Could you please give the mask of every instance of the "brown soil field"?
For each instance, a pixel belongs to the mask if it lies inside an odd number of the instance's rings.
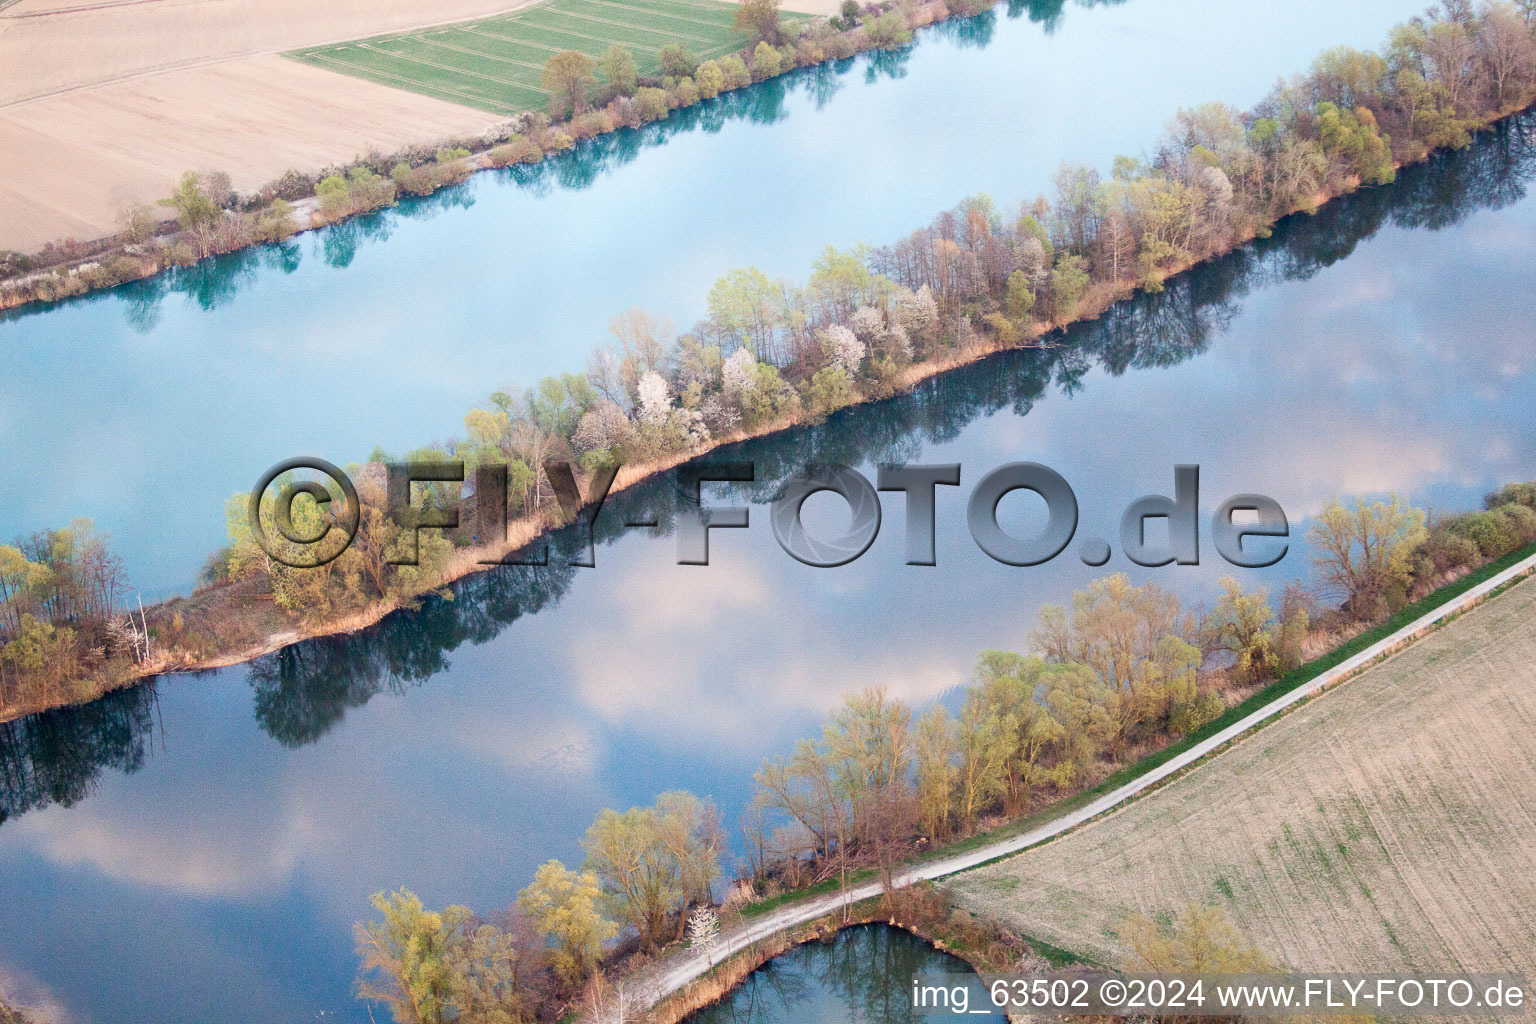
[[[183,69],[65,93],[0,110],[0,249],[31,250],[65,237],[92,239],[116,231],[119,212],[131,201],[151,202],[170,193],[181,173],[189,169],[227,171],[236,190],[252,190],[292,168],[311,170],[377,149],[387,153],[406,144],[483,131],[496,120],[493,115],[267,55]]]
[[[1057,946],[1105,964],[1118,964],[1125,955],[1114,928],[1127,914],[1175,915],[1191,902],[1220,905],[1261,949],[1291,969],[1310,971],[1518,971],[1536,978],[1536,973],[1536,683],[1536,583],[1526,582],[1491,600],[1390,659],[1255,733],[1167,786],[1065,837],[955,878],[953,888],[963,905]]]
[[[493,13],[524,5],[528,0],[334,0],[321,4],[287,0],[20,0],[0,11],[0,248],[29,251],[69,236],[84,240],[113,233],[125,204],[166,196],[183,170],[226,170],[238,190],[257,187],[293,167],[308,171],[376,149],[385,151],[450,135],[478,133],[495,120],[485,113],[302,65],[275,56],[279,50]]]
[[[330,0],[318,4],[304,0],[16,0],[8,6],[0,4],[0,107],[61,91],[116,81],[125,77],[200,63],[289,50],[495,14],[526,6],[535,0]],[[837,13],[841,0],[791,0],[784,9],[829,15]]]
[[[260,186],[291,168],[310,171],[366,153],[483,131],[496,119],[487,113],[281,59],[280,51],[494,14],[529,5],[531,0],[344,0],[96,0],[0,0],[0,218],[0,249],[31,251],[68,237],[87,240],[114,233],[125,205],[165,197],[185,170],[224,170],[238,191]],[[801,0],[794,8],[832,12],[837,0]]]
[[[0,88],[0,107],[30,98],[160,70],[296,48],[495,13],[526,5],[527,0],[328,0],[321,4],[295,0],[21,0],[0,12]]]

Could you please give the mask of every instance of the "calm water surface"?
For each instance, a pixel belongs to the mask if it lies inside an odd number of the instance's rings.
[[[432,905],[505,906],[546,857],[579,860],[578,838],[598,808],[630,806],[676,786],[713,796],[733,824],[760,759],[789,749],[843,693],[877,682],[920,702],[964,681],[979,649],[1022,646],[1041,601],[1059,601],[1097,574],[1068,556],[1037,569],[1008,569],[983,557],[960,527],[967,488],[939,490],[938,567],[903,566],[904,510],[888,500],[881,536],[861,560],[838,570],[813,570],[789,559],[770,536],[764,504],[783,476],[811,462],[961,461],[967,485],[1001,462],[1030,457],[1065,472],[1080,496],[1083,534],[1111,535],[1120,509],[1138,494],[1168,489],[1176,461],[1200,462],[1206,510],[1227,494],[1254,489],[1275,496],[1297,521],[1338,491],[1398,491],[1441,507],[1466,507],[1498,482],[1536,476],[1536,336],[1520,303],[1536,266],[1530,118],[1460,154],[1282,226],[1273,237],[1066,335],[1058,349],[1004,355],[932,381],[913,394],[720,453],[757,462],[751,530],[715,532],[709,568],[675,566],[671,484],[662,480],[615,497],[598,522],[597,568],[511,569],[466,580],[454,593],[359,636],[302,644],[249,666],[163,681],[77,710],[35,717],[0,731],[5,822],[0,827],[0,957],[8,982],[48,993],[81,1019],[105,1022],[367,1020],[351,995],[351,926],[373,891],[406,884]],[[1110,565],[1204,601],[1221,570],[1207,544],[1203,566],[1140,571],[1117,557]],[[1243,574],[1249,584],[1306,574],[1301,543],[1269,574]],[[657,531],[623,530],[620,524],[649,509],[661,520]],[[1015,527],[1039,512],[1008,498],[1002,514]],[[837,514],[812,502],[811,527],[824,529]]]
[[[707,289],[726,269],[751,264],[800,282],[825,244],[888,243],[976,190],[1010,203],[1051,190],[1051,175],[1063,159],[1107,167],[1115,153],[1144,151],[1178,107],[1219,99],[1244,108],[1280,77],[1302,70],[1325,45],[1378,45],[1390,25],[1422,9],[1423,0],[1291,0],[1144,0],[1064,8],[1060,2],[1025,3],[926,33],[913,49],[776,81],[642,133],[625,133],[533,172],[485,174],[451,193],[270,249],[202,265],[171,282],[139,286],[0,323],[0,436],[5,439],[8,485],[0,493],[0,538],[90,516],[113,535],[146,599],[188,588],[207,555],[225,542],[223,502],[281,459],[312,452],[342,465],[379,447],[398,452],[463,433],[462,415],[496,388],[582,367],[614,315],[638,304],[687,327],[703,315]]]
[[[688,1018],[689,1024],[917,1024],[937,1019],[916,1011],[911,990],[913,978],[922,973],[971,976],[966,990],[967,1020],[998,1024],[1006,1021],[1006,1016],[981,1012],[992,1006],[986,989],[963,960],[940,951],[907,932],[881,924],[843,930],[827,942],[811,942],[784,953],[753,973],[723,1001]]]
[[[677,567],[670,483],[662,480],[615,497],[598,522],[597,568],[497,571],[361,636],[303,644],[249,666],[176,679],[0,729],[0,982],[96,1023],[367,1021],[352,995],[351,927],[372,891],[409,884],[431,905],[505,906],[547,857],[579,860],[579,835],[601,806],[625,807],[677,786],[712,795],[733,824],[757,764],[808,733],[842,694],[876,682],[919,702],[964,682],[979,649],[1022,646],[1037,609],[1098,575],[1069,556],[1027,571],[989,562],[960,527],[968,488],[991,467],[1025,457],[1058,468],[1075,485],[1084,535],[1113,536],[1120,509],[1139,494],[1170,489],[1174,463],[1200,462],[1205,509],[1238,490],[1269,493],[1299,522],[1339,491],[1401,491],[1420,503],[1466,508],[1495,484],[1536,476],[1536,332],[1524,303],[1536,265],[1531,120],[1379,189],[1359,194],[1061,338],[1060,348],[1004,355],[935,380],[910,395],[716,455],[756,461],[751,530],[714,533],[710,568]],[[846,108],[855,133],[883,95],[895,97],[875,138],[895,139],[907,89],[943,95],[990,80],[980,118],[1040,117],[1038,94],[1076,103],[1102,86],[1043,69],[1054,46],[1119,47],[1120,26],[1173,6],[1138,0],[1118,8],[1068,11],[1053,37],[1026,20],[997,19],[991,45],[978,51],[947,37],[925,41],[908,57],[907,76],[868,84],[857,66],[825,107],[799,92],[784,100],[789,123],[730,122],[716,135],[685,133],[577,192],[522,190],[492,178],[473,187],[476,209],[390,222],[393,239],[360,247],[344,272],[307,251],[291,274],[258,268],[209,311],[175,294],[148,308],[159,321],[138,334],[123,319],[131,300],[117,295],[0,324],[4,396],[6,441],[50,455],[71,472],[19,467],[62,512],[22,512],[21,486],[2,493],[4,535],[81,512],[81,495],[125,511],[112,523],[139,573],[158,565],[173,587],[217,539],[196,535],[207,515],[149,500],[127,470],[182,457],[222,466],[206,500],[247,485],[248,468],[310,446],[338,459],[382,441],[400,447],[452,432],[462,406],[499,382],[486,368],[518,362],[518,374],[575,365],[610,311],[579,302],[537,316],[590,325],[521,345],[512,306],[536,294],[483,279],[558,236],[526,226],[568,201],[570,232],[601,221],[605,189],[633,189],[620,226],[670,207],[674,223],[645,236],[652,250],[710,210],[674,153],[759,173],[744,151],[802,121],[814,127]],[[831,140],[794,158],[848,162],[838,203],[805,188],[747,230],[710,234],[675,256],[671,270],[700,265],[684,289],[636,248],[626,256],[683,321],[719,266],[751,260],[799,276],[821,242],[894,237],[974,186],[1010,195],[1037,187],[1058,155],[1096,157],[1092,103],[1074,111],[1087,140],[1033,159],[1005,127],[969,139],[975,152],[925,184],[906,175],[923,160],[951,159],[917,146],[879,224],[854,222],[886,167]],[[938,567],[903,566],[904,510],[887,500],[881,537],[859,562],[825,572],[794,563],[771,538],[764,506],[783,477],[811,462],[961,461],[965,487],[939,490]],[[1200,568],[1131,570],[1201,602],[1221,572],[1208,545]],[[1279,35],[1220,88],[1204,80],[1196,95],[1258,95]],[[361,295],[377,305],[426,273],[442,290],[362,319]],[[1161,43],[1128,46],[1108,79],[1168,48],[1169,24],[1155,22]],[[1300,541],[1276,569],[1242,579],[1277,584],[1308,569]],[[1212,6],[1205,13],[1239,51],[1253,31]],[[1016,495],[1001,511],[1020,530],[1039,513]],[[809,525],[827,529],[839,512],[813,498]],[[354,369],[375,389],[365,395],[327,375]],[[639,510],[656,512],[656,531],[621,528]],[[682,177],[646,178],[651,160],[672,165]],[[1381,10],[1363,42],[1402,12]],[[614,288],[630,285],[623,261],[611,265]]]

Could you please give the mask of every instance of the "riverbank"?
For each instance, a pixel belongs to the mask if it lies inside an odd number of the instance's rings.
[[[506,549],[458,548],[440,576],[415,588],[411,593],[378,600],[314,622],[278,609],[262,587],[248,580],[209,587],[188,598],[180,598],[145,609],[145,618],[157,646],[149,658],[132,663],[120,658],[48,699],[8,703],[0,712],[0,720],[9,720],[44,709],[89,701],[109,691],[164,672],[201,670],[241,663],[313,637],[351,633],[372,626],[391,613],[414,604],[420,595],[485,568],[479,560],[498,557],[529,542],[558,524],[552,508],[514,521]],[[1268,230],[1266,225],[1255,225],[1198,260],[1185,260],[1160,272],[1155,280],[1099,282],[1092,284],[1073,309],[1071,319],[1035,320],[1009,337],[977,330],[966,330],[953,346],[937,348],[930,356],[874,383],[864,383],[847,395],[846,406],[875,400],[915,387],[919,382],[1006,349],[1050,343],[1048,335],[1061,326],[1096,317],[1141,287],[1161,287],[1161,281],[1218,256]],[[706,444],[625,465],[614,484],[619,491],[721,446],[790,429],[825,416],[827,409],[801,406],[782,416],[712,434]],[[206,624],[200,631],[186,627],[196,621]],[[1309,195],[1304,206],[1325,201]]]
[[[912,852],[926,846],[896,824],[877,850],[856,850],[846,872],[822,853],[811,874],[829,876],[825,883],[752,903],[751,891],[771,892],[779,880],[800,875],[786,860],[754,871],[753,881],[737,881],[720,908],[726,925],[707,953],[673,942],[671,926],[664,927],[666,947],[657,958],[638,951],[648,945],[642,925],[639,943],[627,942],[608,953],[604,967],[610,976],[625,978],[623,1002],[635,1007],[682,990],[679,1013],[716,998],[760,958],[774,955],[786,946],[864,919],[864,901],[897,896],[877,911],[900,907],[900,895],[910,884],[955,874],[1065,834],[1142,793],[1181,776],[1202,759],[1286,714],[1292,708],[1354,676],[1510,587],[1536,569],[1536,543],[1529,543],[1431,592],[1396,615],[1283,676],[1190,735],[1163,743],[1148,753],[1109,761],[1110,775],[1063,800],[1057,794],[1071,792],[1070,781],[1054,793],[1042,793],[1046,803],[1038,813],[1015,817],[1007,826],[944,844],[913,859]],[[992,938],[979,939],[972,920],[948,920],[946,929],[924,931],[943,946],[991,950]],[[860,705],[863,722],[893,721],[892,735],[906,735],[911,717],[891,714],[891,705],[871,705],[867,696]],[[601,877],[613,879],[611,861],[587,864],[594,893]],[[1081,958],[1048,945],[1038,945],[1037,952],[1051,963]],[[723,976],[711,969],[714,961],[741,952],[749,954]],[[994,693],[993,678],[981,672],[971,695]],[[924,754],[917,753],[916,786],[923,790]],[[595,825],[583,846],[607,849],[606,840],[594,839]],[[634,807],[627,814],[642,823],[652,811]],[[889,745],[859,729],[858,734],[882,750]],[[873,862],[880,867],[861,873],[852,868]],[[829,730],[850,728],[845,717]],[[1033,701],[1033,688],[1024,689],[1022,700]],[[697,987],[690,984],[707,972],[709,977]],[[687,903],[676,914],[689,918]],[[856,819],[849,832],[863,831]],[[556,861],[545,868],[565,869]],[[983,656],[983,665],[999,661]],[[519,896],[520,907],[530,890]]]
[[[190,168],[226,171],[237,192],[255,191],[293,168],[317,169],[373,151],[392,152],[425,139],[478,135],[496,126],[501,117],[308,66],[274,53],[176,67],[0,107],[0,246],[46,263],[40,252],[63,257],[69,250],[109,252],[100,241],[123,233],[126,213],[150,208],[155,219],[171,215],[155,203],[173,192],[180,175]],[[166,5],[144,4],[137,10],[152,10]],[[64,62],[72,67],[84,60],[77,57]],[[189,4],[169,8],[184,13]]]
[[[894,878],[893,887],[912,886],[982,866],[1077,831],[1083,825],[1184,775],[1199,763],[1284,717],[1299,705],[1357,676],[1536,573],[1536,544],[1498,560],[1444,588],[1345,645],[1276,682],[1203,729],[1120,770],[1093,788],[996,831],[937,848],[907,867]],[[754,962],[753,950],[789,949],[798,934],[810,938],[841,925],[836,915],[843,906],[862,906],[885,895],[880,883],[867,880],[830,894],[813,890],[787,895],[758,916],[748,916],[720,938],[721,956],[747,951],[746,963]],[[718,1000],[724,993],[709,979],[697,984],[709,966],[697,954],[684,950],[635,975],[632,991],[639,1000],[654,992],[652,1001],[665,1008],[675,995],[685,1007],[703,999]],[[1047,961],[1061,961],[1063,952],[1042,943],[1034,951]],[[996,922],[982,921],[983,926],[998,929]],[[737,982],[750,971],[740,970]]]
[[[788,42],[763,54],[749,47],[709,64],[713,71],[695,78],[643,78],[634,96],[621,96],[601,107],[553,121],[541,111],[529,111],[481,130],[492,117],[413,93],[275,57],[251,58],[257,63],[237,77],[248,92],[253,75],[265,74],[282,82],[268,105],[297,107],[315,75],[338,80],[325,94],[337,111],[309,110],[307,118],[339,123],[325,134],[342,136],[360,150],[370,138],[398,148],[380,153],[378,141],[366,144],[371,155],[306,173],[291,170],[242,194],[210,196],[223,210],[218,224],[173,224],[145,204],[116,212],[131,221],[122,233],[94,238],[59,238],[34,253],[0,251],[0,310],[63,300],[156,276],[173,268],[339,223],[390,205],[403,195],[431,195],[477,172],[543,161],[593,138],[663,120],[676,112],[785,74],[870,51],[907,45],[914,30],[991,8],[979,0],[954,0],[954,12],[941,0],[902,5],[886,0],[866,6],[868,24],[838,29],[794,11],[786,23]],[[387,178],[402,163],[416,173],[411,184],[392,178],[387,195],[379,190],[340,205],[323,204],[316,188],[328,177],[348,178],[359,169]],[[403,133],[378,120],[381,111],[393,111],[408,129],[433,123],[443,128],[431,135]],[[316,143],[273,145],[292,165],[305,163]],[[148,94],[137,105],[164,109],[173,98]],[[34,134],[44,124],[17,124],[15,131]],[[56,174],[67,178],[77,172],[60,165]],[[237,167],[242,182],[252,180],[247,168]],[[211,86],[203,85],[197,91],[206,103]],[[444,160],[444,152],[464,153]],[[282,117],[288,124],[300,115]]]
[[[1048,967],[1050,960],[1033,952],[1017,935],[1007,932],[958,908],[943,892],[930,885],[920,884],[860,901],[841,913],[828,914],[761,939],[716,963],[706,975],[653,1003],[646,1019],[652,1024],[676,1024],[723,1000],[755,971],[793,948],[813,942],[826,942],[846,929],[878,924],[901,930],[966,963],[978,973],[1018,971]],[[646,981],[626,982],[626,991],[644,991]]]
[[[1529,581],[1511,586],[1317,700],[1275,719],[1258,734],[1089,827],[951,880],[954,898],[974,912],[1110,963],[1130,952],[1116,921],[1132,914],[1151,916],[1195,903],[1220,905],[1263,948],[1314,971],[1429,970],[1440,964],[1524,973],[1536,966],[1536,925],[1522,911],[1536,902],[1536,874],[1531,873],[1526,797],[1536,787],[1536,586]]]

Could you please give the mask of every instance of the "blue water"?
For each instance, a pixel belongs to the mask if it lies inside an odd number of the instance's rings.
[[[223,503],[280,460],[305,452],[345,465],[379,447],[398,452],[461,434],[463,413],[500,387],[582,367],[614,315],[640,305],[686,328],[702,316],[708,286],[729,268],[756,264],[771,276],[803,281],[823,246],[890,242],[968,195],[982,190],[1009,204],[1047,191],[1060,161],[1082,161],[1106,169],[1114,154],[1147,150],[1176,108],[1219,99],[1243,108],[1328,45],[1377,45],[1390,25],[1420,10],[1421,0],[1271,3],[1254,0],[1135,0],[1094,6],[1022,5],[921,33],[918,46],[780,80],[701,108],[687,120],[617,136],[536,170],[483,174],[450,195],[181,274],[168,294],[144,284],[0,323],[0,437],[5,437],[9,486],[0,492],[0,538],[88,516],[113,534],[134,586],[150,598],[188,589],[206,556],[225,541]]]
[[[354,997],[350,930],[372,892],[408,884],[431,905],[505,906],[548,856],[578,861],[580,833],[601,806],[625,807],[677,786],[713,796],[732,831],[760,759],[785,751],[846,693],[874,683],[919,702],[965,682],[979,649],[1023,646],[1038,607],[1111,570],[1158,581],[1198,605],[1224,571],[1204,535],[1202,566],[1141,570],[1118,556],[1102,571],[1067,556],[1034,570],[1005,567],[982,556],[962,527],[965,498],[983,472],[1025,458],[1060,470],[1079,494],[1082,535],[1114,536],[1120,509],[1138,495],[1170,489],[1176,462],[1200,463],[1205,514],[1226,494],[1254,490],[1276,497],[1299,527],[1336,493],[1397,491],[1438,508],[1467,508],[1498,483],[1536,476],[1536,332],[1521,302],[1536,268],[1531,119],[1455,155],[1281,226],[1274,235],[1033,352],[1009,353],[928,382],[912,394],[716,454],[757,462],[760,483],[709,497],[753,504],[751,529],[715,532],[709,568],[676,566],[676,536],[620,527],[637,506],[670,514],[666,479],[616,497],[600,521],[596,569],[499,570],[361,635],[299,645],[249,666],[176,678],[0,730],[0,984],[56,1001],[75,1021],[367,1021]],[[752,261],[800,276],[822,242],[893,238],[975,186],[1012,196],[1043,188],[1063,139],[1020,146],[1015,119],[1068,117],[1016,98],[1055,87],[1092,147],[1118,123],[1090,101],[1107,84],[1069,81],[1050,48],[1117,54],[1102,77],[1124,81],[1134,60],[1173,62],[1165,48],[1125,45],[1126,32],[1211,32],[1209,50],[1245,55],[1182,73],[1233,76],[1201,95],[1256,96],[1272,73],[1236,15],[1136,0],[1118,8],[1067,9],[1055,31],[1000,15],[985,49],[930,34],[907,57],[906,76],[868,82],[858,62],[819,110],[803,84],[783,101],[784,122],[730,121],[716,133],[688,131],[597,177],[586,191],[534,190],[484,176],[469,189],[475,207],[387,221],[393,237],[361,244],[345,271],[317,257],[328,235],[301,240],[297,270],[255,269],[209,311],[175,292],[158,301],[158,325],[136,333],[121,294],[0,322],[5,429],[22,486],[0,491],[6,533],[94,510],[118,535],[136,582],[178,588],[217,539],[205,508],[279,458],[309,447],[334,459],[449,435],[463,407],[509,375],[578,366],[607,316],[628,304],[629,273],[615,261],[597,300],[556,302],[556,285],[499,290],[481,281],[544,247],[578,246],[546,227],[569,222],[596,252],[623,253],[655,290],[646,303],[686,321],[715,267]],[[839,570],[811,570],[777,548],[765,506],[785,474],[826,459],[863,468],[894,461],[963,463],[963,487],[938,492],[938,566],[904,566],[902,503],[889,495],[881,534],[865,557]],[[775,216],[743,224],[687,171],[709,159],[722,191],[760,172],[750,156],[765,137],[762,159],[847,165],[837,202],[810,187],[775,193]],[[917,140],[959,129],[912,118],[903,97],[1004,96],[960,109],[972,121],[968,159],[928,152]],[[844,138],[910,138],[913,158],[896,171],[842,142],[794,147],[833,118]],[[206,464],[170,501],[152,499],[133,472],[183,457]],[[1307,576],[1307,552],[1300,536],[1274,570],[1237,574],[1248,585]],[[565,329],[566,346],[535,345],[512,308]],[[829,529],[841,512],[818,498],[807,504],[811,529]],[[1016,527],[1037,512],[1009,497],[1001,514]],[[630,230],[671,206],[668,231]],[[1118,132],[1149,139],[1150,114]]]
[[[904,931],[881,924],[845,929],[827,941],[811,942],[785,952],[752,974],[719,1003],[686,1018],[690,1024],[916,1024],[946,1019],[945,1015],[931,1016],[922,1012],[913,993],[913,981],[922,976],[925,986],[940,977],[954,1006],[965,1006],[963,1020],[1004,1024],[1006,1015],[986,1012],[994,1008],[987,989],[963,960],[938,950]]]

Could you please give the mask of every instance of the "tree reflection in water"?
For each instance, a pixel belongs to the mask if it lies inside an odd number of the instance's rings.
[[[1051,336],[1052,347],[1003,353],[924,381],[912,393],[842,411],[827,421],[718,449],[705,458],[755,462],[758,480],[746,490],[758,503],[771,501],[787,478],[812,463],[910,462],[928,446],[950,441],[976,419],[1007,409],[1022,417],[1051,386],[1074,394],[1095,366],[1116,377],[1132,370],[1171,366],[1202,352],[1235,316],[1241,299],[1255,288],[1306,278],[1345,258],[1386,224],[1435,230],[1457,223],[1474,211],[1503,208],[1523,198],[1536,166],[1536,111],[1479,136],[1470,147],[1404,170],[1394,185],[1363,190],[1329,204],[1314,216],[1295,216],[1277,225],[1273,234],[1177,278],[1164,291],[1123,302],[1099,319]],[[264,731],[288,748],[314,743],[354,708],[382,692],[400,692],[448,669],[450,654],[464,644],[485,644],[521,617],[558,604],[576,576],[568,557],[584,545],[575,529],[552,534],[550,567],[506,567],[474,575],[453,586],[451,599],[428,598],[418,610],[394,613],[368,631],[299,643],[251,664],[254,715]],[[79,707],[63,709],[0,726],[0,822],[46,804],[72,805],[91,793],[102,770],[134,771],[145,762],[154,721],[154,682]],[[680,497],[669,473],[610,497],[594,528],[594,540],[609,545],[628,532],[622,523],[654,518],[654,536],[670,535]],[[281,246],[231,256],[232,260],[285,260],[292,256]]]
[[[749,975],[719,1003],[688,1018],[690,1024],[911,1024],[935,1019],[913,1006],[913,979],[924,973],[970,975],[969,1007],[974,1011],[989,1008],[986,989],[963,961],[902,930],[878,924],[845,929],[828,941],[807,943],[785,952]],[[1001,1023],[1005,1017],[983,1012],[968,1012],[966,1020]]]
[[[866,82],[904,78],[914,44],[894,50],[876,51],[803,69],[674,112],[665,120],[631,130],[620,130],[585,141],[556,158],[497,172],[538,197],[555,189],[581,190],[635,159],[646,148],[662,145],[677,135],[698,130],[715,133],[731,120],[770,124],[786,118],[786,98],[803,90],[821,110],[841,87],[843,78],[862,66]],[[123,298],[125,320],[136,331],[148,332],[159,322],[161,303],[175,294],[208,311],[225,305],[265,269],[290,274],[301,264],[301,246],[293,239],[281,243],[257,246],[209,259],[144,280],[65,301],[88,302],[111,296]],[[396,220],[422,218],[473,205],[477,182],[473,180],[425,197],[403,197],[396,206],[323,228],[314,235],[318,258],[336,269],[350,266],[362,245],[388,240]],[[986,48],[992,41],[997,16],[990,10],[971,17],[950,19],[923,31],[936,33],[965,47]],[[1010,0],[1005,16],[1014,19],[1026,16],[1052,33],[1062,20],[1065,0]],[[52,308],[55,303],[34,303],[16,310],[0,311],[0,319],[38,314]],[[1126,0],[1075,0],[1080,7],[1120,4]]]

